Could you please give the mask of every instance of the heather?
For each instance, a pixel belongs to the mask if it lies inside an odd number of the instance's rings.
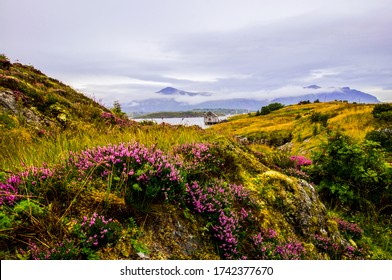
[[[389,114],[390,106],[336,102],[267,107],[269,114],[251,114],[237,116],[229,121],[204,130],[198,127],[160,125],[150,122],[138,123],[129,119],[118,102],[107,108],[29,66],[10,63],[5,57],[0,66],[0,146],[0,259],[155,259],[265,259],[282,260],[305,259],[392,259],[391,196],[391,155],[388,148]]]
[[[316,257],[318,252],[309,252],[305,249],[307,240],[293,233],[290,237],[280,236],[271,228],[260,227],[259,223],[263,219],[258,201],[259,197],[239,184],[228,182],[229,177],[216,170],[216,164],[220,162],[220,170],[227,168],[228,160],[220,157],[224,153],[219,146],[206,143],[183,144],[173,147],[173,153],[165,153],[154,146],[147,147],[137,142],[131,142],[85,149],[78,152],[70,152],[61,164],[50,166],[44,163],[42,167],[27,167],[19,173],[10,175],[2,184],[2,213],[10,215],[11,220],[2,219],[3,230],[12,231],[22,243],[6,235],[2,240],[9,240],[23,258],[44,259],[99,259],[103,251],[118,246],[123,235],[128,236],[129,220],[149,212],[153,206],[171,204],[181,209],[188,210],[204,227],[215,247],[216,253],[223,259],[301,259]],[[131,251],[140,241],[133,239],[128,246]],[[87,198],[94,193],[100,195],[99,199],[92,201]],[[346,233],[357,228],[351,226],[340,229]],[[98,210],[105,215],[96,212],[87,215],[89,208]],[[351,254],[340,254],[346,258],[351,258]]]

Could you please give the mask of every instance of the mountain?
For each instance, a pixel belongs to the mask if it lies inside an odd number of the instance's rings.
[[[186,111],[203,108],[204,109],[227,109],[250,110],[257,110],[262,106],[267,104],[267,101],[261,101],[248,98],[236,98],[221,100],[214,100],[201,102],[194,104],[189,104],[191,103],[177,101],[175,97],[182,97],[186,96],[190,97],[212,97],[213,94],[206,92],[190,92],[170,87],[166,87],[156,92],[159,96],[155,98],[151,98],[139,101],[132,101],[124,105],[123,104],[123,109],[128,112],[143,112],[147,113],[156,112],[166,112],[171,111],[175,112],[182,111]]]
[[[312,89],[320,89],[321,87],[317,85],[311,85],[303,88]]]
[[[177,111],[187,111],[201,108],[210,109],[215,109],[219,108],[226,109],[239,109],[243,110],[256,111],[267,104],[277,102],[287,105],[299,103],[301,101],[308,100],[312,102],[316,100],[323,102],[338,100],[347,100],[348,102],[367,103],[379,103],[378,99],[372,95],[348,87],[334,88],[323,88],[317,85],[304,86],[304,92],[311,92],[311,93],[288,97],[283,97],[271,99],[258,100],[250,98],[234,98],[208,101],[208,97],[213,97],[213,93],[197,92],[191,92],[185,91],[171,87],[164,88],[157,92],[158,97],[139,101],[132,101],[122,107],[126,112],[143,112],[148,113],[152,112]],[[184,100],[184,96],[188,96],[190,101],[194,98],[200,96],[206,97],[202,103],[188,103],[184,101],[177,101],[176,97],[182,97],[181,100]]]
[[[267,104],[267,101],[260,101],[252,99],[241,98],[235,99],[219,100],[207,101],[195,104],[189,104],[185,102],[180,102],[175,100],[175,98],[152,98],[144,100],[135,102],[134,101],[123,106],[123,110],[127,112],[143,112],[147,113],[156,112],[171,112],[186,111],[198,109],[202,108],[207,110],[216,109],[229,109],[246,110],[255,111],[259,109],[263,106]]]
[[[374,96],[348,87],[332,88],[328,88],[324,90],[320,87],[316,85],[313,85],[305,87],[306,90],[313,89],[317,92],[298,96],[277,98],[272,100],[271,103],[278,102],[287,105],[296,104],[302,101],[308,100],[312,102],[318,99],[319,101],[324,102],[332,101],[337,100],[345,100],[349,102],[366,103],[379,103],[380,101]]]
[[[195,93],[193,92],[189,92],[181,90],[171,87],[167,87],[155,93],[166,95],[173,95],[190,96],[211,96],[211,94],[209,93],[199,92]]]

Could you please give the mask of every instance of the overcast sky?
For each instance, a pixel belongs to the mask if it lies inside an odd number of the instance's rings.
[[[392,101],[392,0],[191,0],[0,0],[1,24],[0,51],[14,61],[31,64],[45,73],[66,83],[99,100],[110,106],[116,98],[123,104],[136,100],[155,96],[155,92],[167,86],[195,92],[199,91],[215,93],[210,98],[246,97],[267,98],[304,93],[304,86],[316,84],[325,88],[347,86],[373,94],[383,101]]]

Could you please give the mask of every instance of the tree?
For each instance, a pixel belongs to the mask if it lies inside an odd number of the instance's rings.
[[[284,107],[284,105],[280,103],[272,103],[266,106],[263,106],[259,112],[258,110],[256,115],[266,115],[272,112],[280,109]]]
[[[121,118],[122,118],[126,117],[126,113],[122,111],[121,105],[120,104],[118,100],[115,100],[113,104],[113,108],[111,110],[115,115]]]

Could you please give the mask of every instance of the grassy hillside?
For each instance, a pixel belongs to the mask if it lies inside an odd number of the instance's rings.
[[[280,146],[289,142],[293,154],[297,154],[310,155],[310,151],[318,147],[321,141],[325,141],[328,131],[339,130],[351,136],[358,141],[363,140],[368,132],[372,131],[378,126],[372,115],[372,111],[375,105],[371,104],[352,104],[340,102],[329,102],[287,106],[282,109],[263,116],[257,116],[246,114],[237,116],[232,118],[229,123],[224,123],[214,126],[213,129],[218,132],[223,134],[236,136],[248,139],[251,144],[270,144],[270,146]]]
[[[24,105],[14,110],[7,105],[2,107],[0,142],[2,146],[0,153],[0,259],[391,259],[391,225],[384,213],[357,208],[355,215],[345,207],[328,208],[330,204],[320,200],[317,185],[311,183],[312,178],[318,178],[317,168],[307,171],[312,166],[328,166],[328,161],[317,164],[291,157],[293,153],[259,143],[275,133],[292,133],[293,148],[307,155],[309,146],[294,147],[302,141],[293,140],[301,132],[317,150],[317,138],[326,133],[323,124],[317,123],[319,130],[318,135],[306,137],[311,115],[314,110],[323,114],[330,113],[329,109],[348,115],[347,104],[324,104],[287,107],[266,117],[241,116],[227,124],[222,124],[209,130],[192,127],[134,123],[126,119],[119,107],[110,111],[28,66],[11,64],[3,59],[0,91],[16,99],[18,92],[27,98]],[[51,105],[47,94],[62,86],[67,93]],[[66,122],[49,108],[56,104],[65,108]],[[22,121],[30,113],[22,108],[30,109],[37,117],[38,132],[32,121]],[[371,113],[371,107],[359,104],[357,111]],[[37,88],[35,79],[46,81],[45,90]],[[18,88],[8,85],[10,80],[17,80]],[[248,136],[247,142],[232,135]],[[79,113],[81,104],[87,108],[83,114]],[[381,181],[388,177],[381,174],[377,177]],[[369,126],[363,129],[372,130],[370,119]],[[328,122],[334,119],[340,116],[335,114]]]

